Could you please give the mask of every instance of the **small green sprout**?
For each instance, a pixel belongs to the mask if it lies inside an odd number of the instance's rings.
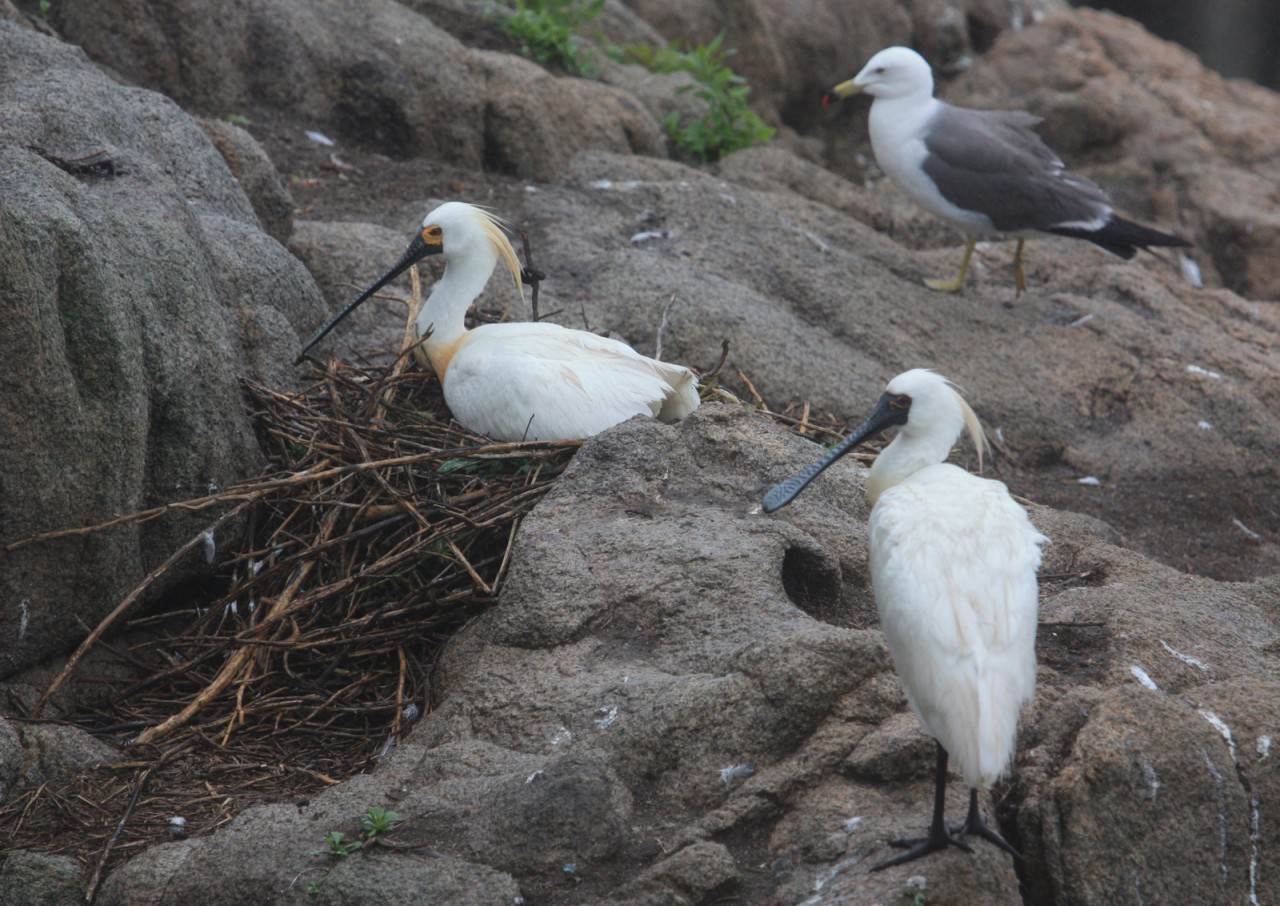
[[[340,831],[332,831],[323,838],[326,848],[310,850],[309,855],[325,855],[340,859],[345,858],[364,847],[365,843],[359,840],[347,842],[345,833]]]
[[[361,819],[361,824],[366,840],[371,840],[378,835],[391,831],[404,819],[396,812],[375,806],[369,808]]]

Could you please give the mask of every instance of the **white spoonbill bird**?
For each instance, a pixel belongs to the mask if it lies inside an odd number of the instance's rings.
[[[962,289],[978,236],[1006,234],[1018,237],[1013,267],[1018,295],[1027,288],[1021,259],[1025,237],[1040,232],[1087,240],[1114,254],[1130,260],[1139,248],[1190,245],[1186,241],[1115,216],[1105,193],[1089,179],[1066,172],[1064,164],[1032,129],[1042,119],[1022,111],[976,110],[952,106],[933,98],[934,83],[930,66],[922,56],[907,47],[891,47],[876,53],[856,76],[825,93],[823,104],[865,91],[874,97],[867,124],[876,161],[899,189],[920,206],[960,229],[967,237],[960,271],[953,280],[927,279],[924,284],[937,291],[954,292]]]
[[[766,493],[762,507],[769,513],[787,504],[826,467],[857,445],[894,425],[901,431],[874,462],[866,485],[870,502],[870,572],[881,625],[910,707],[937,746],[934,811],[928,835],[893,843],[910,851],[875,866],[876,871],[953,845],[969,851],[962,837],[974,833],[1017,855],[1016,851],[982,821],[977,795],[1001,776],[1012,758],[1019,710],[1034,694],[1038,593],[1036,571],[1040,561],[1039,545],[1046,541],[1001,482],[978,477],[944,461],[962,429],[967,429],[981,457],[987,442],[975,413],[945,379],[930,370],[915,369],[893,378],[872,414],[825,457]],[[943,818],[949,755],[971,792],[965,825],[953,833]]]
[[[462,202],[447,202],[431,211],[398,263],[329,320],[306,345],[298,360],[355,308],[412,265],[427,256],[442,254],[447,262],[445,272],[422,307],[414,326],[419,337],[427,336],[421,348],[442,385],[444,398],[457,422],[470,430],[504,441],[583,439],[636,415],[650,415],[666,421],[677,421],[700,405],[695,376],[690,369],[644,356],[620,341],[544,322],[486,324],[468,331],[464,322],[466,311],[486,285],[500,259],[520,288],[521,270],[515,252],[496,219],[483,210]]]

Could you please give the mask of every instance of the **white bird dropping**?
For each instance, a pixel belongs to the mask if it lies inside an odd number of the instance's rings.
[[[874,462],[866,486],[871,503],[869,567],[881,625],[912,712],[937,743],[934,810],[927,837],[892,842],[909,852],[875,865],[872,871],[896,865],[953,845],[970,852],[965,835],[978,835],[1014,854],[1018,852],[982,821],[977,795],[1005,773],[1014,752],[1018,714],[1034,692],[1038,589],[1036,576],[1043,537],[1001,482],[980,478],[944,461],[958,436],[966,428],[981,458],[987,443],[976,414],[942,376],[919,368],[893,378],[872,414],[823,458],[769,491],[762,502],[767,513],[786,505],[836,459],[893,425],[901,430]],[[970,789],[969,811],[963,826],[953,834],[943,817],[949,757]]]
[[[690,369],[644,356],[620,341],[546,322],[485,324],[468,331],[464,314],[486,285],[499,261],[503,261],[519,292],[523,272],[510,243],[493,216],[469,204],[449,201],[430,212],[400,260],[383,276],[330,319],[305,346],[298,360],[355,308],[412,265],[430,255],[443,254],[448,266],[418,314],[414,330],[424,341],[413,351],[434,370],[442,385],[444,398],[455,420],[468,429],[502,441],[584,439],[636,415],[646,415],[674,423],[700,405],[695,375]]]

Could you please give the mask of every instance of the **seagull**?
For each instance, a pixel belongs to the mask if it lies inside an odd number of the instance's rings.
[[[1038,532],[1001,482],[981,478],[944,461],[962,430],[967,430],[981,458],[987,443],[978,417],[949,382],[933,371],[915,368],[892,379],[871,415],[823,458],[772,489],[764,497],[763,510],[770,513],[789,503],[830,464],[868,439],[895,425],[901,430],[874,462],[866,483],[871,504],[869,565],[880,623],[910,707],[936,745],[935,796],[931,823],[926,837],[893,841],[908,852],[873,866],[877,871],[952,846],[971,852],[964,836],[980,836],[1018,857],[1017,851],[984,823],[978,804],[978,790],[988,788],[1004,773],[1013,756],[1019,711],[1034,693],[1040,544],[1049,540]],[[954,832],[943,817],[949,758],[971,791],[965,823]]]
[[[521,267],[498,219],[474,205],[448,201],[427,214],[418,233],[393,267],[329,320],[305,346],[297,361],[355,308],[412,265],[430,255],[442,254],[447,262],[445,272],[422,307],[414,325],[427,361],[442,384],[444,399],[459,425],[501,441],[585,439],[638,414],[674,423],[700,405],[696,377],[690,369],[644,356],[620,341],[546,322],[494,323],[466,329],[464,317],[501,260],[520,290]]]
[[[966,233],[966,244],[960,271],[954,279],[926,279],[924,284],[935,291],[954,292],[962,289],[978,237],[1002,234],[1017,236],[1014,269],[1017,295],[1027,290],[1022,258],[1025,237],[1040,232],[1086,240],[1122,258],[1131,259],[1139,248],[1190,246],[1187,241],[1116,216],[1104,192],[1091,179],[1067,172],[1064,164],[1032,129],[1043,120],[1024,111],[975,110],[953,106],[933,98],[933,76],[927,61],[914,50],[900,46],[878,51],[855,77],[824,94],[823,105],[864,91],[874,97],[869,116],[869,133],[876,161],[895,185],[917,204]]]

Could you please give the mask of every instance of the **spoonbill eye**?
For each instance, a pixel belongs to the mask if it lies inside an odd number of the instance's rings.
[[[888,402],[889,407],[894,409],[903,410],[909,409],[911,404],[911,398],[903,393],[890,398]]]
[[[438,245],[442,242],[443,236],[443,230],[438,226],[433,225],[426,228],[422,231],[422,237],[425,242],[432,245]]]

